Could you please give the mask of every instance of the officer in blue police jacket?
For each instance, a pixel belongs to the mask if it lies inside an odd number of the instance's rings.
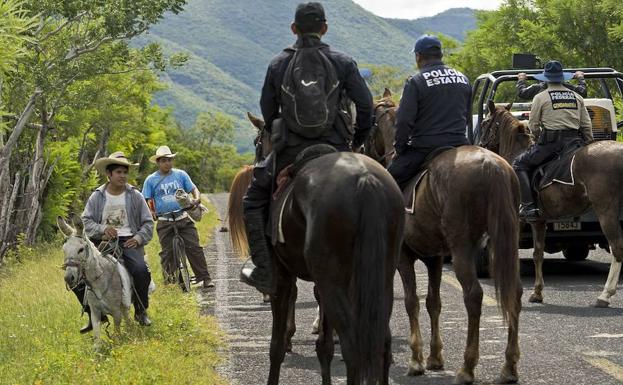
[[[447,146],[460,146],[468,143],[466,132],[467,123],[471,116],[471,88],[467,77],[460,72],[442,63],[442,43],[436,36],[423,35],[417,39],[413,50],[419,71],[406,81],[396,118],[395,148],[396,154],[388,170],[402,189],[418,173],[428,154],[437,148]]]

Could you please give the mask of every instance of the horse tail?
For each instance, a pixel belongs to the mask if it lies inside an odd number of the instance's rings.
[[[252,178],[253,170],[253,166],[246,165],[235,176],[230,187],[230,193],[228,203],[228,212],[229,232],[233,248],[236,253],[242,257],[248,256],[249,248],[244,221],[243,204],[243,199],[245,195]]]
[[[505,321],[519,316],[520,307],[521,287],[519,271],[518,239],[519,235],[519,221],[518,217],[519,197],[518,179],[510,167],[501,160],[491,164],[492,171],[490,180],[488,197],[489,202],[487,214],[488,232],[490,237],[488,245],[491,263],[490,268],[494,279],[496,294],[502,310],[503,317]]]
[[[392,301],[393,288],[386,286],[385,278],[391,266],[387,262],[392,259],[387,256],[388,248],[387,243],[388,239],[384,234],[390,226],[387,220],[383,220],[387,215],[387,199],[380,194],[384,189],[380,181],[372,174],[368,173],[360,177],[357,184],[356,200],[359,213],[359,220],[354,245],[354,294],[356,337],[359,348],[359,367],[361,371],[361,383],[374,384],[382,380],[382,360],[385,341],[389,326],[389,320],[388,301]]]

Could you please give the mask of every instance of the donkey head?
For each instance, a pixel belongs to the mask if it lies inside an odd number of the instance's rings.
[[[63,266],[65,270],[64,279],[68,286],[73,287],[78,284],[82,276],[90,250],[90,244],[84,235],[84,229],[82,220],[77,215],[72,215],[72,221],[75,227],[70,226],[61,216],[57,217],[57,224],[59,229],[67,238],[63,246],[64,258],[64,262]]]

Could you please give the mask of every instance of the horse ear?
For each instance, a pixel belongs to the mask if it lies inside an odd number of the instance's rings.
[[[505,108],[507,111],[510,111],[513,105],[513,103],[510,103],[506,105]]]
[[[74,213],[72,213],[70,217],[71,220],[76,230],[75,230],[77,234],[82,235],[84,230],[84,225],[82,220],[79,216]]]
[[[392,96],[392,95],[391,91],[387,88],[384,89],[383,98],[387,98]]]
[[[248,112],[247,113],[248,118],[251,122],[257,129],[262,130],[265,124],[265,122],[261,119],[253,115],[252,113]]]
[[[495,103],[491,100],[489,100],[487,105],[488,107],[489,113],[492,114],[495,112],[496,108]]]
[[[71,236],[75,231],[71,226],[67,224],[67,223],[62,217],[58,216],[57,217],[57,225],[60,231],[67,237]]]

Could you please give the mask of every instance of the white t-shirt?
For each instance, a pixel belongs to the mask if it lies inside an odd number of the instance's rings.
[[[116,229],[119,237],[133,236],[129,223],[127,214],[125,198],[126,194],[125,190],[121,195],[113,195],[106,191],[106,200],[102,215],[103,223],[108,226],[111,226]]]

